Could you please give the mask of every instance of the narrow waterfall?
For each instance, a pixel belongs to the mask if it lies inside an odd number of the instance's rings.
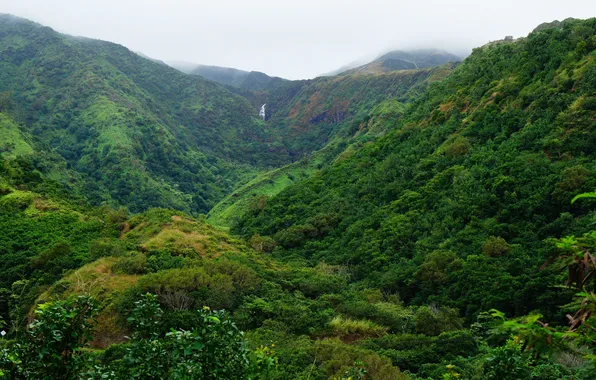
[[[259,117],[261,117],[265,122],[266,117],[266,113],[265,108],[266,104],[263,104],[261,108],[259,113]]]

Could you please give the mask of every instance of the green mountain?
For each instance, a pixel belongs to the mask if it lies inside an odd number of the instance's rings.
[[[447,65],[435,69],[415,70],[375,75],[355,74],[332,78],[324,77],[309,81],[290,82],[268,93],[261,93],[252,101],[256,104],[267,103],[267,124],[274,126],[296,161],[283,167],[261,174],[220,201],[208,214],[209,221],[216,225],[229,226],[251,207],[257,207],[269,197],[274,196],[288,186],[304,179],[332,163],[342,154],[346,154],[384,135],[391,126],[390,121],[400,116],[406,104],[421,94],[429,83],[442,79],[452,71],[453,66]]]
[[[416,304],[436,303],[457,308],[469,321],[473,321],[480,311],[495,308],[517,315],[539,310],[546,315],[558,315],[557,302],[561,290],[536,285],[557,283],[554,272],[539,269],[552,252],[552,246],[543,239],[581,232],[592,219],[587,205],[569,204],[574,195],[596,188],[596,174],[593,129],[595,125],[596,19],[586,21],[566,21],[556,28],[543,29],[515,42],[500,41],[477,49],[445,79],[434,84],[395,121],[387,135],[338,160],[334,164],[249,210],[232,231],[249,237],[255,234],[272,237],[282,249],[278,253],[279,257],[305,260],[312,265],[323,262],[333,265],[350,265],[357,280],[388,293],[397,293],[406,302]]]
[[[274,88],[287,80],[277,77],[271,77],[264,73],[253,71],[246,71],[233,68],[205,65],[198,65],[180,62],[172,62],[171,66],[187,74],[200,76],[204,78],[221,84],[252,91],[262,91]]]
[[[158,64],[111,43],[66,36],[22,19],[0,15],[0,328],[8,334],[0,339],[0,378],[215,378],[269,380],[380,379],[591,379],[595,365],[596,184],[596,19],[555,22],[541,25],[525,39],[497,41],[478,48],[460,64],[369,74],[362,72],[305,81],[288,81],[256,91],[219,84]],[[265,121],[258,118],[258,108],[267,103]],[[208,224],[232,225],[230,232]],[[210,215],[191,216],[211,209]]]
[[[183,74],[174,69],[145,59],[121,46],[105,42],[61,35],[48,28],[12,16],[2,15],[0,19],[0,92],[9,92],[17,120],[25,124],[27,132],[35,137],[40,150],[57,152],[82,179],[75,185],[95,203],[112,202],[138,210],[154,206],[171,207],[192,212],[204,212],[258,167],[277,166],[289,161],[289,155],[277,136],[258,119],[258,112],[243,98],[212,82]]]

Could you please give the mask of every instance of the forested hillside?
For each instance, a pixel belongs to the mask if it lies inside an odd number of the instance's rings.
[[[518,42],[498,42],[479,48],[444,80],[433,85],[402,117],[387,136],[343,157],[331,167],[263,202],[244,216],[233,231],[249,237],[255,234],[272,236],[282,248],[278,254],[282,257],[304,258],[312,264],[323,261],[329,264],[351,266],[357,279],[386,292],[396,292],[408,303],[421,304],[432,302],[459,309],[469,322],[475,319],[479,311],[495,308],[517,315],[539,309],[551,316],[558,315],[560,290],[546,285],[556,283],[555,272],[539,269],[553,249],[546,239],[584,230],[592,220],[588,205],[570,205],[573,195],[596,188],[593,128],[595,118],[594,97],[596,22],[569,21],[557,28],[543,29]]]
[[[526,38],[494,42],[478,48],[460,64],[378,74],[355,73],[305,81],[289,81],[257,91],[228,87],[147,60],[119,45],[58,34],[51,29],[11,16],[0,15],[0,306],[0,379],[244,379],[248,380],[555,379],[591,379],[596,368],[596,201],[596,19],[544,23]],[[258,107],[268,103],[265,121],[258,119]],[[208,221],[232,228],[213,227]]]
[[[341,154],[359,147],[384,135],[403,111],[405,105],[420,95],[428,84],[442,79],[452,71],[454,65],[445,65],[434,69],[401,71],[375,75],[357,74],[331,78],[320,78],[310,81],[289,82],[269,92],[245,95],[256,104],[267,102],[267,124],[275,127],[296,162],[261,174],[220,201],[209,213],[209,221],[217,225],[229,226],[249,208],[259,204],[266,197],[274,196],[289,185],[307,178],[314,172],[330,165]]]
[[[247,101],[212,82],[182,74],[176,70],[145,59],[121,46],[105,42],[61,35],[48,28],[4,14],[0,19],[0,90],[10,97],[14,116],[35,136],[41,149],[55,151],[67,161],[70,169],[81,175],[80,189],[93,203],[112,202],[140,210],[155,206],[162,206],[195,212],[205,212],[256,167],[278,166],[290,160],[287,151],[275,136],[258,120],[258,109],[253,109]]]

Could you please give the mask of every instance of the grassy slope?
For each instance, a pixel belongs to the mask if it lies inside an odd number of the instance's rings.
[[[218,229],[174,211],[154,209],[128,220],[121,236],[115,243],[121,248],[116,255],[112,253],[69,273],[38,297],[37,302],[46,302],[74,295],[89,294],[99,301],[101,309],[93,336],[92,348],[99,349],[126,342],[126,336],[130,334],[126,319],[134,301],[145,292],[158,293],[165,311],[169,328],[193,328],[190,308],[206,305],[236,313],[235,319],[251,331],[247,342],[256,348],[261,344],[275,344],[280,360],[278,376],[282,378],[303,378],[324,379],[341,375],[358,360],[370,366],[371,374],[383,379],[405,378],[389,359],[356,344],[361,339],[385,336],[390,329],[368,320],[336,316],[327,303],[314,300],[316,294],[340,292],[345,288],[344,274],[337,268],[326,266],[311,269],[282,264],[256,252],[242,241]],[[411,314],[396,303],[381,302],[376,299],[371,301],[388,311]],[[258,329],[265,319],[270,321],[262,329]],[[267,309],[250,311],[258,305]],[[318,332],[311,339],[309,332]],[[296,361],[311,365],[296,365]],[[371,297],[363,293],[360,297]]]
[[[3,113],[0,113],[0,154],[7,156],[11,156],[24,155],[33,153],[33,149],[30,144],[26,141],[25,137],[16,123],[7,115]]]

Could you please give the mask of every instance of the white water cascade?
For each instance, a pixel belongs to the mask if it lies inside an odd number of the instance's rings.
[[[259,117],[261,117],[265,122],[266,115],[265,108],[266,104],[263,104],[261,108],[259,113]]]

